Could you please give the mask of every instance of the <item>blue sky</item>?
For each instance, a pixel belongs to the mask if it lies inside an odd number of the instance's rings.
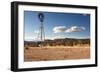
[[[45,34],[45,39],[49,39],[64,38],[90,38],[90,15],[88,14],[71,13],[60,13],[56,12],[58,13],[54,12],[42,12],[44,15],[44,22],[43,22]],[[38,16],[38,13],[40,12],[32,11],[24,11],[24,40],[29,41],[33,41],[38,39],[38,35],[39,31],[40,23]]]

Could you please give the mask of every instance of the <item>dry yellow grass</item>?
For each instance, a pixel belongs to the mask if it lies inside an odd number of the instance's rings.
[[[72,47],[64,46],[59,46],[53,47],[47,46],[42,48],[38,47],[28,47],[28,49],[25,49],[24,52],[24,61],[41,61],[56,60],[63,60],[78,59],[85,59],[90,58],[90,47],[88,46],[76,46]]]

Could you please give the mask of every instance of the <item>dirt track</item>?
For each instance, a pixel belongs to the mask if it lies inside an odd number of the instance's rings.
[[[90,58],[90,48],[88,47],[43,47],[42,49],[39,47],[28,47],[28,49],[25,49],[24,52],[24,61],[40,61],[55,60],[63,60],[78,59],[85,59]]]

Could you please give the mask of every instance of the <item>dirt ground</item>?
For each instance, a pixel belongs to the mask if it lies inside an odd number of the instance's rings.
[[[72,60],[77,59],[86,59],[90,58],[90,47],[88,46],[73,46],[75,47],[61,46],[52,47],[46,46],[48,47],[39,48],[41,47],[28,47],[27,50],[25,46],[24,51],[24,61],[27,61],[25,62],[30,61],[42,61],[57,60],[69,60],[74,59]]]

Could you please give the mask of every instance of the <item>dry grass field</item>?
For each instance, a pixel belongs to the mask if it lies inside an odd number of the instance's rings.
[[[30,61],[41,61],[56,60],[64,60],[79,59],[85,59],[90,58],[90,47],[88,46],[75,46],[71,47],[65,46],[59,46],[53,47],[47,46],[42,48],[38,47],[28,47],[28,48],[27,50],[25,46],[24,53],[24,61],[27,61],[25,62]]]

